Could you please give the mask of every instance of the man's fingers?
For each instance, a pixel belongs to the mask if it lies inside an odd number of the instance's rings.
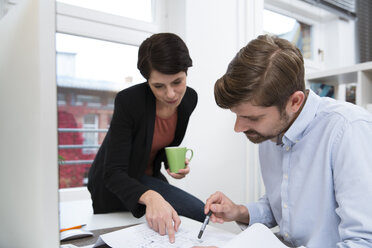
[[[224,219],[220,218],[216,218],[216,222],[220,224],[223,224],[224,223]]]
[[[216,193],[212,194],[207,200],[204,208],[204,213],[207,214],[209,212],[211,204],[215,203],[217,201],[218,197],[217,198]]]
[[[221,224],[225,222],[226,221],[222,218],[215,215],[211,215],[210,220],[211,222],[215,223],[219,223]]]
[[[226,205],[220,204],[212,204],[210,205],[210,209],[215,215],[222,214],[228,212],[228,207]]]
[[[214,203],[221,203],[222,201],[222,195],[224,195],[220,192],[218,191],[213,194],[207,199],[207,203],[211,204]]]

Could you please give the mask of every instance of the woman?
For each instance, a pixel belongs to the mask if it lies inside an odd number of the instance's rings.
[[[193,65],[186,44],[175,34],[167,33],[153,34],[142,43],[139,49],[137,67],[147,82],[126,89],[118,93],[115,100],[115,108],[109,130],[98,152],[90,170],[88,188],[92,196],[94,213],[103,213],[126,210],[131,211],[134,216],[138,218],[146,214],[146,220],[151,228],[163,235],[167,232],[171,241],[174,241],[174,230],[177,231],[180,221],[178,214],[203,222],[205,216],[203,212],[204,206],[203,202],[191,195],[169,184],[160,171],[162,161],[168,169],[164,147],[169,146],[177,146],[182,142],[190,116],[197,104],[197,93],[186,85],[187,69]],[[186,167],[178,173],[171,173],[167,168],[167,173],[174,178],[179,179],[184,177],[191,171],[186,160]]]

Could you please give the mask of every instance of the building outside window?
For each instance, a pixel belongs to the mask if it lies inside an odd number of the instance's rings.
[[[56,33],[57,75],[58,136],[59,156],[62,160],[59,166],[59,188],[81,187],[87,185],[87,174],[97,151],[105,136],[113,114],[115,96],[120,91],[131,86],[145,81],[136,67],[137,60],[138,46],[129,44],[108,41],[61,33]],[[93,132],[90,130],[98,130]]]
[[[100,117],[96,114],[88,114],[83,117],[83,129],[87,129],[96,130],[98,129],[98,117]],[[83,145],[88,146],[94,146],[98,145],[98,133],[96,132],[83,132]],[[97,150],[97,148],[83,148],[82,153],[85,154],[96,154]]]

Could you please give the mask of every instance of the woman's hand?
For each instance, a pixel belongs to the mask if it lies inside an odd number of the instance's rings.
[[[140,197],[139,202],[146,205],[146,220],[150,228],[151,228],[163,236],[163,235],[168,234],[170,243],[175,243],[175,232],[177,232],[181,221],[177,213],[171,205],[157,192],[152,190],[148,190]]]
[[[184,169],[180,169],[177,174],[172,172],[168,169],[167,168],[167,173],[172,177],[176,179],[181,179],[185,177],[190,171],[190,167],[188,166],[189,162],[189,161],[187,158],[185,161],[185,167]]]

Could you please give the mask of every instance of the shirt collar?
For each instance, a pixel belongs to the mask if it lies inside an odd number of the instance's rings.
[[[314,93],[311,89],[309,89],[309,93],[306,101],[300,113],[296,119],[285,133],[282,139],[282,141],[284,144],[288,142],[293,144],[299,142],[304,135],[306,129],[314,118],[316,114],[320,101],[321,100],[319,96]]]

